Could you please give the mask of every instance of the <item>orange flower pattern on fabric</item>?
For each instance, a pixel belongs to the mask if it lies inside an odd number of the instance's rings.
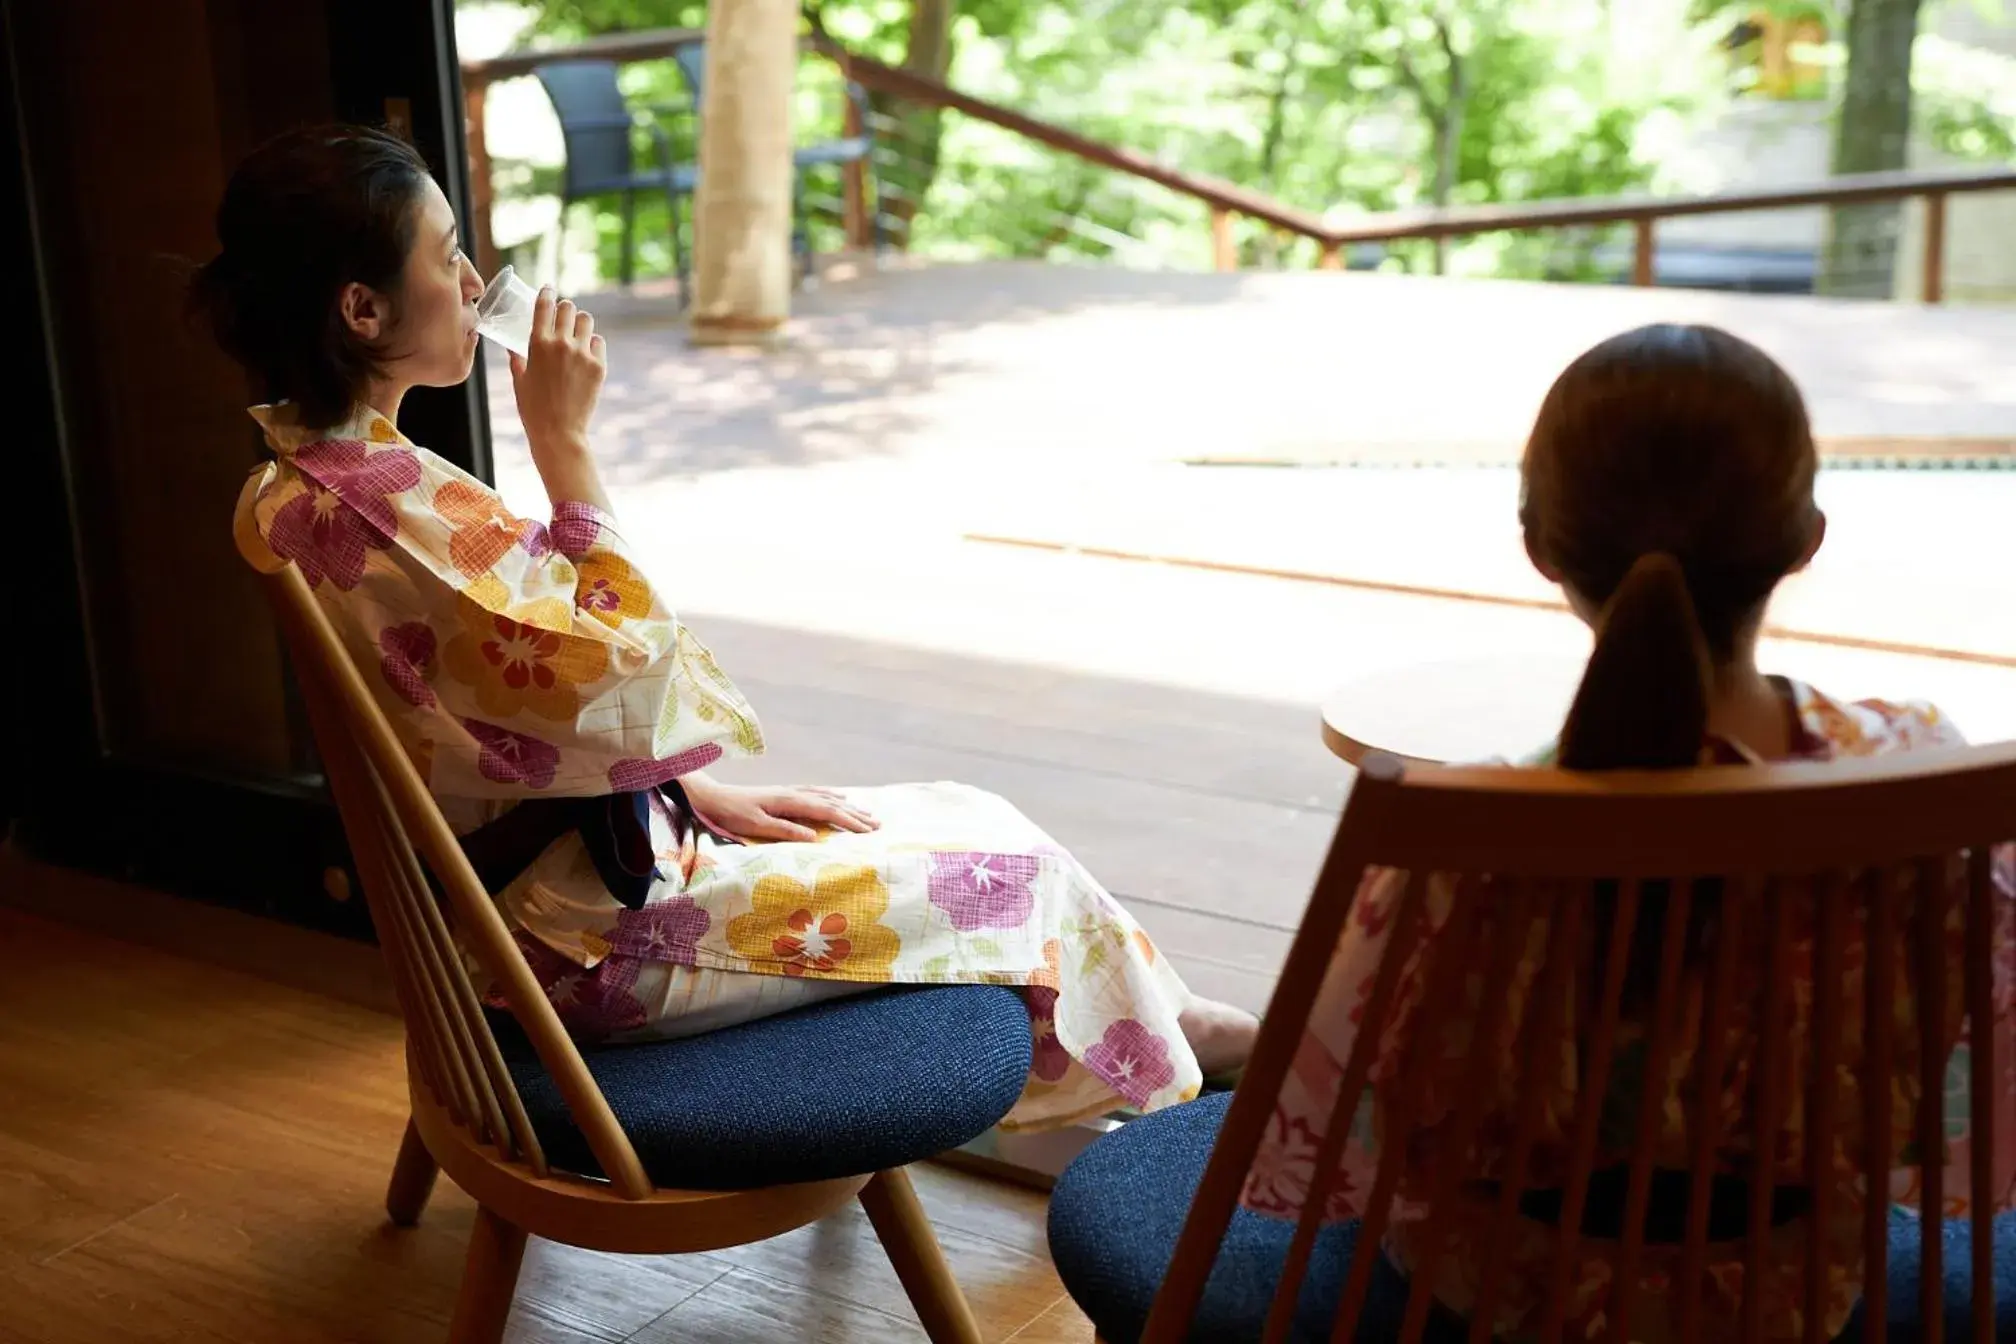
[[[612,628],[620,627],[624,621],[649,617],[654,602],[650,588],[622,557],[609,553],[593,553],[576,562],[578,573],[576,592],[577,606]]]
[[[785,975],[873,981],[886,978],[902,943],[895,931],[877,921],[888,911],[889,891],[873,866],[830,865],[820,869],[809,885],[779,873],[760,878],[754,886],[752,911],[731,921],[726,935],[733,951],[751,961],[780,964]]]
[[[580,707],[579,688],[606,675],[609,657],[604,645],[563,635],[488,613],[465,602],[461,609],[463,628],[442,651],[442,664],[451,676],[474,690],[477,705],[489,716],[502,718],[525,712],[553,721],[573,719]]]
[[[1031,972],[1028,977],[1028,984],[1054,990],[1058,989],[1061,983],[1060,966],[1061,945],[1059,939],[1051,938],[1044,943],[1042,950],[1045,965],[1041,970]]]
[[[515,546],[522,544],[529,555],[540,556],[552,549],[545,526],[510,514],[499,497],[455,479],[442,486],[435,494],[431,506],[451,527],[449,554],[452,564],[463,574],[474,578],[488,573]]]

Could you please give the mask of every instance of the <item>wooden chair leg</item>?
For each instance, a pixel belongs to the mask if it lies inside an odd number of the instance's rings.
[[[932,1228],[904,1170],[892,1168],[874,1176],[858,1197],[929,1338],[936,1344],[979,1344],[981,1334],[976,1320],[948,1266]]]
[[[479,1207],[469,1246],[462,1283],[448,1338],[448,1344],[501,1344],[525,1248],[527,1233],[485,1208]]]
[[[398,1226],[409,1227],[416,1225],[429,1199],[439,1171],[438,1166],[426,1148],[413,1122],[409,1118],[394,1166],[386,1197],[386,1209],[392,1221]]]

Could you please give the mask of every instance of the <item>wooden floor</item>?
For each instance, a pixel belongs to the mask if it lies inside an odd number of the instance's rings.
[[[109,941],[0,906],[0,1344],[128,1344],[135,1341],[250,1344],[435,1344],[443,1340],[474,1205],[444,1181],[419,1229],[393,1229],[381,1211],[385,1180],[406,1112],[398,1021],[375,1011],[137,945]],[[862,1214],[853,1210],[769,1243],[716,1254],[652,1258],[598,1255],[535,1240],[528,1253],[507,1340],[520,1344],[923,1340],[923,1335]],[[1064,1295],[1046,1253],[1041,1195],[927,1166],[912,1174],[988,1339],[1026,1344],[1087,1344],[1092,1329]]]

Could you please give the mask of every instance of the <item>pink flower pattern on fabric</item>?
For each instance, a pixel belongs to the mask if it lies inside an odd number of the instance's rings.
[[[619,792],[630,792],[654,787],[702,769],[720,759],[724,752],[718,744],[704,743],[678,755],[660,760],[630,759],[619,761],[609,769],[608,776],[612,789]]]
[[[407,703],[420,708],[433,709],[438,699],[429,683],[436,669],[437,639],[431,627],[422,620],[387,627],[380,632],[379,639],[381,674],[389,686]]]
[[[1170,1084],[1176,1074],[1167,1043],[1138,1020],[1130,1018],[1110,1024],[1099,1042],[1085,1052],[1085,1067],[1137,1108],[1145,1108],[1154,1093]]]
[[[562,501],[554,507],[550,532],[550,543],[569,559],[578,559],[596,545],[606,521],[601,511],[585,503],[574,501]]]
[[[485,778],[497,783],[522,784],[534,789],[544,789],[553,782],[560,759],[560,752],[556,747],[537,738],[478,720],[463,717],[461,724],[481,746],[477,769]]]
[[[1072,1061],[1069,1053],[1057,1038],[1055,1030],[1055,1009],[1059,992],[1047,987],[1033,986],[1024,991],[1030,1017],[1033,1047],[1030,1073],[1041,1081],[1053,1083],[1063,1078]]]
[[[634,1032],[648,1021],[640,998],[632,992],[644,963],[633,957],[606,957],[591,971],[585,971],[562,984],[550,997],[567,1030],[583,1040],[604,1040],[620,1032]]]
[[[645,962],[637,958],[611,954],[591,969],[579,966],[521,929],[512,936],[538,984],[572,1036],[591,1042],[643,1026],[649,1017],[633,990]],[[494,984],[486,992],[482,1001],[491,1008],[508,1009],[509,1004]]]
[[[929,897],[933,904],[944,910],[957,930],[968,931],[985,928],[1015,928],[1026,922],[1035,906],[1034,882],[1041,870],[1041,861],[1030,854],[967,853],[933,853],[930,857]]]
[[[1270,1120],[1265,1140],[1256,1153],[1241,1197],[1248,1208],[1280,1217],[1296,1218],[1313,1182],[1318,1143],[1315,1135],[1300,1117],[1288,1117],[1276,1109]]]
[[[596,1041],[644,1026],[649,1017],[640,999],[632,992],[645,962],[639,959],[611,954],[595,966],[563,981],[548,994],[568,1031],[583,1040]]]
[[[388,549],[397,533],[396,513],[386,497],[413,488],[421,479],[420,463],[410,450],[390,447],[373,453],[363,441],[338,439],[305,444],[294,455],[295,464],[309,483],[308,488],[275,512],[266,539],[274,554],[297,564],[312,588],[326,577],[341,591],[352,590],[361,581],[368,551]]]
[[[513,932],[513,939],[542,991],[549,991],[582,968],[570,961],[523,929]],[[508,1009],[509,1005],[498,986],[493,983],[484,995],[483,1002],[490,1007]]]
[[[698,942],[711,925],[711,916],[690,897],[681,895],[668,900],[652,902],[639,910],[622,910],[615,916],[615,927],[609,937],[613,955],[666,964],[691,965],[696,962]]]
[[[1289,1219],[1298,1218],[1314,1182],[1319,1137],[1303,1119],[1285,1117],[1278,1109],[1270,1119],[1265,1141],[1257,1152],[1242,1193],[1242,1202],[1250,1209]],[[1326,1221],[1335,1221],[1351,1217],[1364,1193],[1357,1181],[1358,1171],[1354,1168],[1338,1170],[1326,1200]]]

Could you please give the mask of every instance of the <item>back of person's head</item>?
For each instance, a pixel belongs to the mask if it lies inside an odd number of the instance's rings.
[[[1523,458],[1521,516],[1528,552],[1596,620],[1597,642],[1561,737],[1559,763],[1570,769],[1668,768],[1694,764],[1700,756],[1714,677],[1753,638],[1772,590],[1810,554],[1819,517],[1812,495],[1818,460],[1803,399],[1788,374],[1762,350],[1724,331],[1704,326],[1653,325],[1608,339],[1574,361],[1557,379],[1543,403]]]
[[[354,282],[386,295],[397,294],[431,179],[426,163],[411,146],[389,133],[364,127],[328,126],[286,133],[255,150],[232,175],[216,217],[220,254],[199,269],[190,291],[191,310],[207,322],[219,345],[256,377],[269,399],[294,401],[308,425],[325,425],[341,420],[365,383],[382,368],[385,351],[355,334],[339,309],[339,294]]]

